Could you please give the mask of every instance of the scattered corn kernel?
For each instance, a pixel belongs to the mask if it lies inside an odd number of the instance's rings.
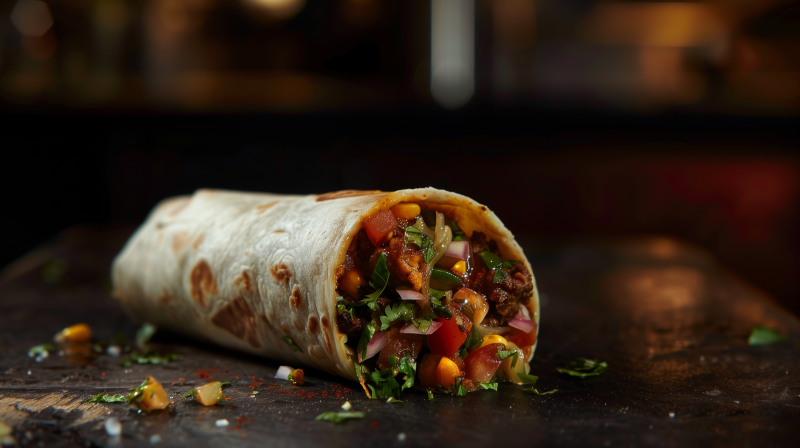
[[[205,385],[194,388],[194,396],[199,403],[205,406],[211,406],[216,404],[226,398],[222,390],[222,382],[216,381]]]
[[[436,369],[436,378],[437,384],[443,387],[448,388],[455,385],[457,377],[461,376],[460,369],[456,363],[448,358],[442,357]]]
[[[146,380],[141,386],[134,389],[128,396],[129,403],[133,406],[143,411],[148,411],[160,409],[165,409],[169,403],[169,399],[162,385],[151,376],[148,376]]]
[[[456,263],[452,266],[451,271],[459,275],[464,275],[466,271],[466,265],[465,261],[461,260]]]
[[[295,369],[289,374],[288,379],[295,385],[303,385],[304,383],[304,371],[301,369]]]
[[[54,340],[59,343],[66,343],[89,342],[92,337],[92,333],[90,327],[84,323],[80,323],[66,328],[54,336]]]
[[[354,298],[358,298],[358,287],[360,286],[364,287],[368,284],[360,270],[356,268],[351,268],[339,281],[339,287],[345,292]]]
[[[507,346],[508,342],[505,338],[499,335],[483,335],[483,341],[479,348],[487,345],[492,344],[498,343]]]
[[[419,216],[421,209],[419,205],[414,203],[400,203],[391,207],[391,211],[396,218],[400,219],[409,220]]]

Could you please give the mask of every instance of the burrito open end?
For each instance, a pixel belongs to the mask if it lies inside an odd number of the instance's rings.
[[[112,272],[115,295],[130,317],[232,348],[287,362],[300,363],[358,381],[372,398],[398,398],[403,390],[411,387],[460,395],[504,381],[523,383],[537,342],[539,311],[538,293],[529,262],[510,233],[490,209],[464,196],[431,188],[395,191],[349,191],[303,196],[200,190],[190,197],[172,198],[159,203],[114,261]]]

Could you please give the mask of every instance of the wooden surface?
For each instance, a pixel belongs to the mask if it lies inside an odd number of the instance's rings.
[[[652,238],[546,245],[533,239],[521,239],[534,268],[543,301],[540,343],[530,373],[540,376],[538,390],[559,389],[546,397],[523,393],[518,386],[502,385],[498,392],[481,391],[462,398],[437,395],[432,403],[421,391],[406,391],[402,404],[368,400],[356,384],[307,368],[305,386],[293,388],[287,382],[273,380],[278,363],[229,351],[170,333],[157,333],[152,345],[160,352],[182,354],[184,359],[167,364],[120,367],[120,359],[105,355],[59,355],[58,350],[39,363],[27,356],[28,347],[50,341],[58,330],[81,321],[92,326],[96,340],[111,339],[121,329],[131,341],[137,326],[128,320],[107,293],[109,265],[130,230],[95,231],[72,228],[52,244],[29,254],[0,274],[0,421],[13,426],[16,440],[21,446],[272,446],[442,446],[486,446],[493,443],[508,446],[796,446],[800,414],[800,322],[764,296],[729,275],[706,254],[669,239]],[[159,380],[176,403],[167,409],[146,414],[128,410],[126,404],[79,404],[97,392],[122,393],[140,384],[148,374]],[[231,383],[226,404],[207,407],[179,397],[192,386],[205,383],[200,374]],[[607,373],[584,381],[561,375],[554,370],[579,355],[609,362]],[[753,325],[767,325],[790,335],[789,341],[766,346],[748,347],[747,337]],[[347,399],[367,417],[338,425],[314,420],[320,412],[338,410]],[[122,437],[109,437],[102,426],[105,418],[113,416],[123,421]],[[65,261],[66,271],[60,276],[52,274],[55,259]],[[229,427],[215,427],[217,419],[228,419]],[[255,376],[257,397],[249,397]]]

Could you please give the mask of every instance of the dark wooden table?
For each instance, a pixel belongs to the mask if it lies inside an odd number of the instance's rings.
[[[13,435],[21,446],[276,446],[510,446],[797,446],[800,424],[800,322],[762,294],[728,274],[707,254],[667,238],[649,238],[547,245],[522,237],[542,294],[542,322],[539,347],[530,372],[539,376],[538,390],[559,389],[555,394],[539,396],[523,393],[518,386],[502,385],[498,392],[481,391],[463,398],[438,396],[431,403],[422,392],[407,391],[401,404],[366,399],[357,384],[307,368],[306,386],[293,388],[287,382],[273,380],[278,363],[233,352],[170,333],[158,332],[152,343],[158,351],[182,354],[184,359],[167,364],[120,367],[120,359],[108,355],[84,356],[55,353],[38,363],[26,354],[32,345],[49,342],[58,330],[81,321],[92,326],[97,340],[110,339],[121,329],[131,341],[137,327],[127,319],[107,292],[109,264],[131,229],[97,231],[73,228],[50,245],[37,250],[7,268],[0,278],[0,421],[14,428]],[[122,393],[140,384],[148,374],[161,381],[176,403],[166,410],[140,414],[123,404],[80,404],[97,392]],[[192,386],[205,383],[201,373],[232,384],[225,404],[207,407],[179,397]],[[584,381],[561,375],[554,369],[581,355],[609,362],[607,373]],[[762,346],[748,346],[747,336],[754,325],[767,325],[790,335],[788,341]],[[314,420],[320,412],[338,410],[347,399],[367,417],[337,425]],[[114,416],[124,423],[121,437],[109,437],[102,424],[105,418]],[[228,419],[230,426],[216,427],[217,419]],[[259,394],[250,398],[254,376]]]

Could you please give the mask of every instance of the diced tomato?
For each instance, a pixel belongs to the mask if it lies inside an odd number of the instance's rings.
[[[464,359],[465,369],[465,377],[475,382],[486,382],[491,379],[500,366],[502,361],[496,358],[495,353],[506,348],[501,344],[490,344],[475,350]]]
[[[451,306],[449,308],[453,315],[450,319],[441,317],[436,320],[443,324],[437,331],[428,336],[428,345],[432,352],[446,357],[451,358],[459,349],[466,339],[472,327],[472,322],[457,307]]]
[[[394,216],[390,210],[385,210],[369,217],[365,221],[365,228],[369,239],[376,247],[384,244],[390,240],[394,230],[397,226],[397,222]]]
[[[457,351],[454,355],[449,358],[451,360],[458,366],[459,370],[463,372],[465,369],[465,365],[464,361],[461,357]]]
[[[417,368],[417,373],[419,377],[422,387],[427,388],[435,388],[437,380],[436,377],[437,369],[442,356],[430,353],[426,353]]]
[[[536,341],[536,331],[535,329],[529,333],[525,333],[515,328],[511,334],[506,336],[507,340],[514,343],[519,347],[529,347],[535,345]]]

